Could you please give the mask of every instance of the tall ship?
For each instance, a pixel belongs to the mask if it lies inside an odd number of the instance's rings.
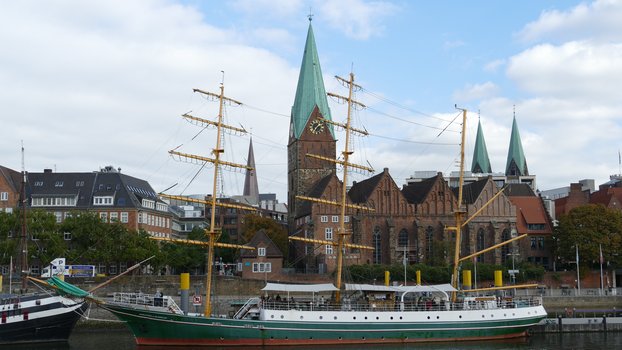
[[[20,221],[21,231],[19,242],[18,266],[21,272],[21,286],[13,288],[12,281],[12,266],[10,267],[11,273],[9,280],[9,293],[0,294],[0,344],[66,342],[78,320],[82,317],[88,306],[86,298],[87,293],[67,285],[56,277],[49,279],[47,283],[43,282],[44,287],[36,292],[29,292],[29,274],[28,253],[27,205],[25,191],[27,176],[22,164],[20,200]],[[58,292],[61,287],[65,287],[66,291]],[[23,146],[22,148],[22,162],[23,164]],[[30,291],[35,289],[31,286]]]
[[[465,291],[459,289],[458,275],[460,262],[523,237],[515,238],[466,257],[460,257],[460,230],[466,223],[462,200],[462,179],[459,191],[459,206],[455,213],[455,226],[446,228],[455,231],[456,243],[452,280],[448,284],[400,286],[355,284],[342,283],[344,253],[349,249],[374,249],[364,245],[352,243],[346,217],[350,210],[368,211],[374,209],[348,203],[347,196],[348,172],[353,169],[368,171],[373,169],[351,163],[350,133],[366,134],[365,130],[353,127],[351,112],[354,107],[365,107],[353,99],[353,92],[360,87],[354,81],[355,75],[351,72],[348,79],[336,77],[348,90],[348,97],[329,94],[347,105],[346,123],[337,123],[316,113],[318,107],[309,107],[316,115],[300,126],[290,126],[290,133],[308,129],[312,134],[320,134],[328,130],[339,129],[345,131],[344,147],[338,160],[310,152],[303,155],[316,161],[329,162],[342,166],[343,175],[334,199],[296,196],[297,200],[309,201],[337,207],[339,211],[339,227],[333,240],[324,240],[293,236],[289,238],[309,244],[332,246],[336,251],[335,283],[322,284],[295,284],[267,283],[261,292],[265,295],[251,298],[231,316],[212,315],[211,297],[212,269],[214,262],[214,248],[221,247],[248,249],[252,247],[236,246],[217,242],[219,231],[215,218],[217,206],[231,206],[231,203],[220,203],[215,192],[221,166],[240,167],[245,166],[223,161],[222,130],[236,130],[222,122],[223,103],[240,103],[225,96],[222,83],[219,95],[196,89],[194,91],[216,98],[220,106],[217,121],[209,121],[190,116],[195,122],[216,127],[217,135],[212,159],[170,151],[176,155],[214,164],[213,193],[204,203],[211,207],[210,227],[205,232],[209,242],[183,240],[179,243],[204,244],[207,250],[206,295],[203,314],[182,311],[170,296],[158,297],[118,293],[112,300],[102,301],[100,305],[128,324],[138,345],[187,346],[246,346],[372,344],[502,339],[526,336],[529,327],[536,325],[547,316],[540,297],[502,298],[494,288]],[[463,109],[461,167],[463,174],[466,113]],[[310,69],[316,68],[317,53],[305,50],[305,55],[310,52],[314,55],[308,63]],[[308,39],[313,39],[310,25]],[[299,80],[299,87],[309,82]]]

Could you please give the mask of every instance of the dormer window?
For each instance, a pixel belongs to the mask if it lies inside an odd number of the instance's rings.
[[[94,196],[93,199],[93,205],[98,206],[109,205],[113,205],[114,199],[114,197],[112,196]]]
[[[146,199],[143,199],[142,202],[142,206],[146,208],[153,209],[155,209],[155,201]]]

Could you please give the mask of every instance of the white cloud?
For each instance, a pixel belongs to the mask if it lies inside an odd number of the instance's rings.
[[[2,127],[3,136],[0,140],[0,158],[5,166],[20,169],[19,140],[25,142],[27,170],[34,171],[55,167],[60,171],[92,171],[109,164],[122,168],[125,173],[148,180],[157,192],[178,181],[180,190],[196,171],[196,167],[172,162],[165,151],[182,143],[186,151],[207,155],[212,143],[204,138],[199,148],[190,139],[200,130],[182,121],[179,115],[190,110],[199,117],[212,118],[217,114],[217,106],[192,93],[192,87],[216,92],[225,70],[226,95],[244,102],[248,107],[226,109],[228,117],[239,119],[246,128],[255,132],[255,150],[262,192],[283,192],[284,185],[273,180],[286,173],[286,145],[288,132],[288,118],[258,111],[253,106],[288,115],[293,99],[298,69],[268,51],[245,45],[237,32],[219,29],[204,23],[201,14],[193,8],[162,1],[134,1],[119,7],[117,3],[45,2],[10,2],[0,13],[0,40],[3,44],[3,53],[0,57],[0,103],[3,107]],[[243,163],[249,139],[241,139],[234,153],[228,135],[225,150]],[[201,175],[188,192],[210,192]],[[272,35],[273,40],[287,40],[284,36]],[[212,131],[207,129],[195,142]],[[272,135],[270,139],[261,139],[260,135]],[[242,183],[233,181],[232,186],[240,187]],[[227,194],[240,192],[233,188]]]
[[[557,46],[546,44],[539,45],[526,50],[510,58],[507,70],[508,76],[512,79],[522,88],[532,94],[541,94],[552,97],[578,99],[585,101],[616,101],[619,95],[618,90],[622,82],[622,44],[617,43],[597,45],[586,42],[579,42],[573,41]]]
[[[499,59],[486,63],[483,69],[488,72],[494,73],[498,71],[502,66],[506,64],[506,60],[504,59]]]
[[[397,5],[384,1],[344,0],[333,0],[329,1],[316,1],[319,11],[319,15],[328,22],[331,26],[336,28],[345,33],[348,37],[360,40],[364,40],[374,36],[379,36],[383,33],[384,29],[382,22],[385,17],[395,13],[398,9]]]
[[[522,40],[528,42],[542,40],[585,40],[587,39],[601,41],[622,40],[622,2],[618,0],[598,0],[588,4],[582,3],[567,11],[554,10],[544,11],[536,21],[529,23],[518,33],[518,37]]]
[[[458,91],[454,92],[453,97],[457,102],[467,102],[491,97],[497,94],[499,90],[498,86],[492,82],[489,81],[481,84],[468,84],[462,89]]]
[[[256,19],[263,19],[265,15],[269,18],[274,18],[293,17],[300,13],[301,9],[305,6],[305,2],[301,0],[236,0],[231,2],[231,6],[236,10],[252,15],[261,16]]]

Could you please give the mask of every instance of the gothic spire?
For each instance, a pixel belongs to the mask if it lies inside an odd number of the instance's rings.
[[[247,166],[252,167],[254,170],[246,170],[245,181],[244,183],[243,196],[248,197],[249,203],[252,204],[257,204],[259,201],[258,180],[257,182],[254,154],[253,150],[252,137],[249,144],[249,148],[247,162]]]
[[[478,121],[478,126],[476,140],[471,169],[471,173],[492,173],[490,162],[485,141],[481,125],[481,121]]]
[[[290,137],[299,138],[311,114],[317,105],[319,111],[324,118],[331,120],[330,110],[328,104],[317,50],[312,27],[310,20],[309,24],[305,47],[297,87],[294,104],[292,108],[290,127]],[[334,134],[332,125],[326,125],[333,136]]]
[[[510,141],[507,160],[506,167],[506,175],[518,176],[522,176],[529,175],[527,164],[523,149],[518,127],[517,125],[515,113],[514,114],[513,122]]]

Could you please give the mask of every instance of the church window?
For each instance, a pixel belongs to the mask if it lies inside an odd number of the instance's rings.
[[[485,249],[485,234],[484,229],[480,228],[478,231],[477,236],[477,251],[481,251],[481,250]],[[477,261],[480,262],[482,261],[482,255],[478,255],[477,257]]]
[[[434,252],[433,249],[434,231],[432,227],[428,226],[426,229],[426,234],[425,232],[426,240],[426,256],[428,260],[432,260]]]
[[[508,260],[510,253],[510,244],[506,244],[501,247],[501,259],[502,263],[506,263]],[[509,229],[505,229],[502,233],[502,241],[506,241],[510,239],[510,231]]]
[[[373,245],[374,249],[373,256],[373,263],[376,264],[380,264],[382,260],[381,249],[381,238],[379,226],[374,228],[372,239],[373,237]]]
[[[398,237],[398,246],[403,247],[409,246],[408,245],[408,231],[405,229],[403,229],[399,232]]]

